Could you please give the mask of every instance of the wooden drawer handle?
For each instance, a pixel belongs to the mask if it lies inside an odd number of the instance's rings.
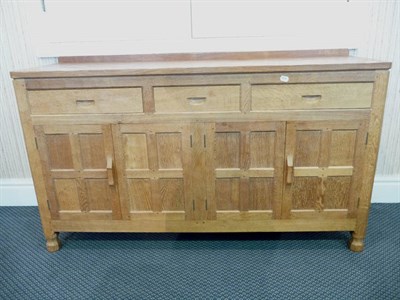
[[[86,106],[93,105],[95,104],[95,100],[89,99],[78,99],[77,101],[76,99],[76,104],[79,106]]]
[[[115,185],[114,184],[113,167],[113,163],[112,156],[107,156],[107,164],[106,169],[107,167],[108,184],[111,186]]]
[[[205,103],[207,99],[207,97],[188,97],[187,100],[188,100],[190,105],[201,105]]]
[[[302,95],[302,100],[309,101],[320,101],[322,99],[322,95]]]
[[[286,182],[289,184],[291,184],[293,180],[293,155],[288,155],[287,158],[287,175]]]

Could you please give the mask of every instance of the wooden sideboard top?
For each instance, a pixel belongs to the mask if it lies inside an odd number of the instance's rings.
[[[11,78],[31,78],[64,77],[113,76],[148,75],[183,74],[242,73],[282,72],[325,71],[368,70],[390,69],[392,63],[372,60],[364,58],[349,56],[347,49],[336,49],[332,50],[312,50],[290,51],[258,52],[207,53],[166,54],[103,56],[60,57],[58,64],[47,65],[31,69],[11,72]]]

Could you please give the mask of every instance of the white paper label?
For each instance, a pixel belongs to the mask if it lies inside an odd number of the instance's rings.
[[[285,75],[281,75],[280,77],[280,81],[284,82],[288,82],[289,81],[289,77]]]

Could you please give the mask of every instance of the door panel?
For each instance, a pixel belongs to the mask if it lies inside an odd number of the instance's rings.
[[[119,176],[123,178],[119,185],[123,206],[123,216],[127,219],[172,219],[181,220],[185,219],[187,212],[191,208],[186,203],[188,189],[185,185],[189,183],[185,176],[188,152],[183,149],[189,147],[189,130],[188,125],[176,124],[123,124],[113,126],[115,140],[115,144]]]
[[[354,217],[360,188],[362,172],[362,162],[364,153],[366,134],[366,121],[357,120],[353,121],[291,122],[287,123],[286,154],[288,166],[286,174],[286,181],[283,214],[283,218],[296,217],[320,216],[329,217]],[[293,167],[289,165],[293,157]]]
[[[245,218],[251,215],[254,217],[258,215],[263,218],[279,218],[281,210],[283,177],[284,154],[284,134],[285,124],[281,122],[235,122],[227,123],[215,123],[215,129],[213,133],[214,146],[213,163],[215,186],[215,196],[217,219],[226,218]]]
[[[54,125],[50,126],[36,126],[35,131],[44,174],[46,179],[46,186],[51,214],[54,219],[121,219],[120,206],[117,190],[112,182],[114,179],[114,159],[111,129],[109,125]],[[109,166],[106,165],[109,159]]]

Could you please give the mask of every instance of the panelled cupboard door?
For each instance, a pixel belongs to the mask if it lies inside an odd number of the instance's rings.
[[[127,124],[113,125],[114,144],[116,153],[118,174],[121,179],[119,185],[122,205],[122,214],[124,219],[139,220],[184,220],[186,216],[186,211],[192,207],[185,202],[189,199],[186,194],[188,181],[186,180],[188,147],[190,142],[188,125],[165,123],[151,124]]]
[[[286,149],[286,166],[284,200],[282,212],[282,218],[306,218],[310,217],[337,218],[351,218],[355,217],[359,195],[361,187],[362,167],[366,137],[367,120],[355,120],[351,121],[287,122]]]
[[[117,219],[121,218],[120,204],[116,184],[112,134],[110,125],[53,125],[49,126],[35,126],[35,133],[42,165],[42,169],[45,180],[49,207],[53,219],[70,219],[83,220],[94,219],[98,220]]]
[[[283,186],[284,153],[285,139],[285,122],[222,122],[215,124],[214,135],[214,164],[215,196],[217,219],[263,219],[280,218]]]

